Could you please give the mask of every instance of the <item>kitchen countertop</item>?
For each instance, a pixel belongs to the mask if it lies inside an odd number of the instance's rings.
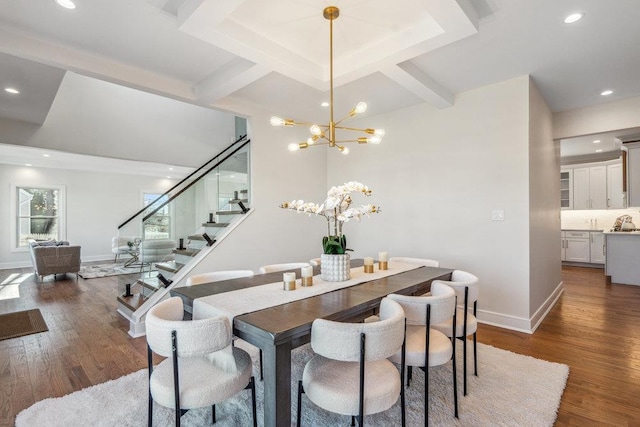
[[[603,232],[606,230],[602,229],[584,228],[562,228],[561,231],[584,231]]]
[[[604,234],[611,235],[632,235],[636,236],[640,235],[640,230],[636,231],[605,231]]]

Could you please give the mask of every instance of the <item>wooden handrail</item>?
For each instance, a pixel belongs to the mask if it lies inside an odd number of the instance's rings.
[[[229,150],[235,145],[241,142],[247,138],[247,134],[241,136],[218,154],[206,162],[168,190],[157,198],[150,204],[151,206],[164,197],[169,195],[170,192],[177,188],[222,155]],[[218,166],[232,155],[248,144],[251,140],[247,140],[242,145],[206,171],[188,185],[173,196],[171,196],[168,200],[158,207],[150,214],[143,218],[143,222],[158,211],[168,203],[173,200],[192,185]],[[119,230],[127,224],[137,217],[147,209],[147,207],[143,207],[117,227]]]

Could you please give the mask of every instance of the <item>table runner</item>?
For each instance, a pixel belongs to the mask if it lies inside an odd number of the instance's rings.
[[[422,267],[422,265],[398,262],[388,262],[388,270],[378,270],[376,266],[374,273],[364,273],[364,267],[355,267],[350,270],[351,280],[339,282],[324,282],[319,275],[313,277],[313,287],[302,287],[298,278],[296,282],[296,290],[290,291],[283,291],[283,281],[217,294],[195,299],[193,303],[193,320],[222,315],[228,316],[232,320],[236,316],[319,295],[370,281],[397,274]]]

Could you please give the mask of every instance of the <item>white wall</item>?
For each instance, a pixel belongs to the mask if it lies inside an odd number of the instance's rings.
[[[343,156],[335,150],[329,153],[327,185],[335,185],[350,180],[359,180],[374,190],[370,202],[381,206],[383,212],[358,224],[347,224],[345,230],[356,257],[375,256],[379,250],[387,250],[391,256],[400,255],[440,259],[442,266],[467,270],[479,276],[481,283],[481,319],[528,331],[530,314],[529,293],[530,274],[529,233],[529,78],[525,76],[460,94],[452,108],[437,110],[425,104],[374,117],[367,117],[356,122],[364,127],[384,127],[387,133],[380,146],[353,146],[348,157]],[[492,221],[492,210],[504,210],[505,221]]]
[[[640,126],[640,97],[635,97],[604,104],[561,112],[554,113],[553,120],[553,133],[554,139],[568,138],[578,136],[632,128]]]
[[[557,294],[553,294],[561,283],[561,263],[557,250],[560,228],[560,188],[558,179],[560,168],[560,144],[552,139],[552,113],[532,81],[529,92],[529,197],[530,205],[529,220],[530,282],[530,297],[529,308],[534,324],[541,320],[544,313],[552,304]]]
[[[12,184],[37,186],[43,184],[65,185],[66,189],[66,209],[67,239],[73,244],[80,244],[82,248],[81,257],[83,261],[111,259],[111,238],[117,234],[117,226],[142,207],[142,191],[163,193],[174,184],[176,180],[117,174],[111,174],[16,166],[0,164],[0,200],[6,201],[0,205],[0,268],[7,268],[32,265],[27,252],[10,252],[11,243],[13,238],[10,234],[10,218],[14,213],[9,202]]]

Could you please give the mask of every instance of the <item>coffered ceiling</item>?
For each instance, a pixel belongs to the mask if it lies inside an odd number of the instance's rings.
[[[1,117],[42,124],[64,71],[71,71],[203,106],[245,115],[257,108],[309,120],[325,113],[319,102],[328,100],[329,78],[329,22],[321,16],[323,8],[332,4],[340,8],[340,17],[334,21],[335,114],[348,111],[360,99],[369,103],[369,116],[424,102],[443,109],[455,104],[455,94],[529,73],[554,112],[640,95],[640,49],[636,49],[640,34],[640,3],[635,0],[398,0],[391,2],[380,0],[76,0],[76,10],[63,9],[53,0],[0,0],[0,86],[19,86],[21,98],[1,92],[0,113]],[[567,14],[578,11],[585,16],[572,25],[562,23]],[[608,88],[615,92],[607,98],[599,93]]]

